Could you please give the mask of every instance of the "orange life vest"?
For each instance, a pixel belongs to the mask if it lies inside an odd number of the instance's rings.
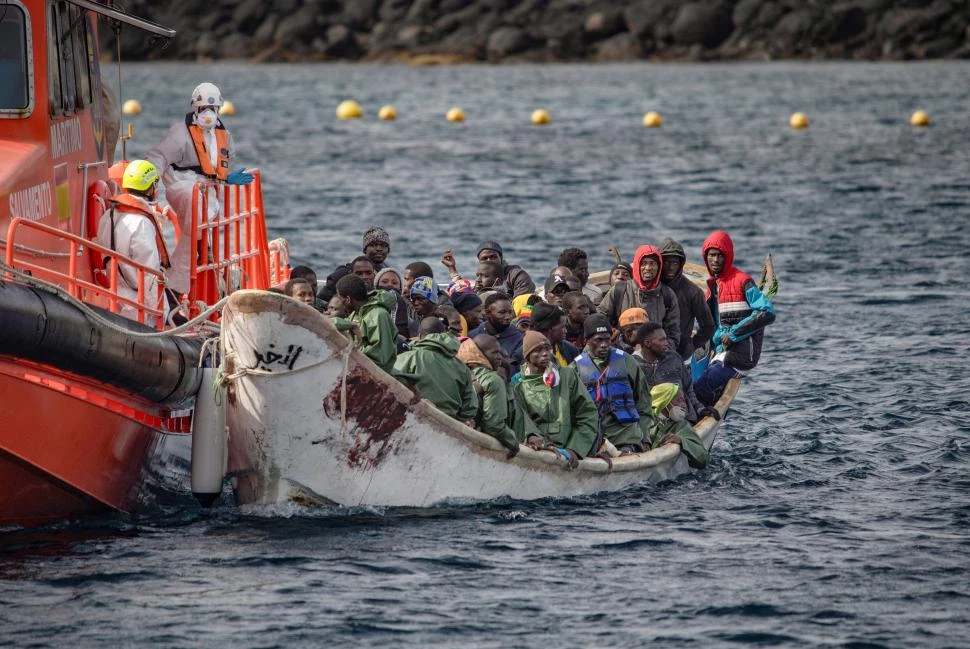
[[[161,227],[154,212],[147,209],[144,204],[135,197],[127,193],[123,193],[112,197],[109,201],[110,209],[118,208],[120,212],[125,212],[139,214],[146,217],[152,223],[155,233],[156,244],[158,248],[162,267],[167,269],[171,267],[169,255]],[[112,219],[112,243],[114,239],[113,231],[114,224]]]
[[[194,146],[199,163],[198,167],[191,167],[195,171],[209,178],[225,181],[229,174],[229,139],[228,132],[220,122],[214,127],[218,152],[217,157],[217,164],[213,168],[210,155],[206,147],[203,129],[194,123],[193,114],[191,113],[186,116],[186,125]]]

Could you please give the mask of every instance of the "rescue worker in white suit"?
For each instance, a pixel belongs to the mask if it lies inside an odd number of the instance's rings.
[[[184,121],[174,124],[161,142],[146,155],[146,159],[161,170],[166,200],[178,216],[182,235],[177,243],[172,255],[172,267],[168,277],[169,287],[179,294],[186,294],[189,290],[189,268],[192,243],[187,235],[191,225],[193,187],[197,182],[220,181],[232,184],[248,184],[254,177],[243,169],[230,172],[230,161],[235,154],[232,136],[219,119],[218,111],[224,103],[221,92],[214,84],[206,82],[200,84],[193,90],[190,103],[192,109],[185,117]],[[211,222],[219,213],[218,193],[210,187],[208,198],[208,218]]]
[[[164,271],[169,265],[167,252],[159,223],[155,217],[159,175],[155,166],[144,160],[134,160],[126,167],[122,180],[122,187],[125,191],[109,199],[109,207],[100,218],[98,226],[97,242],[150,269]],[[136,269],[126,263],[119,263],[117,293],[121,297],[154,309],[160,308],[167,314],[167,304],[161,292],[157,277],[146,273],[144,277],[143,300],[138,300],[139,274]],[[125,317],[141,321],[150,326],[156,326],[155,317],[140,320],[137,308],[123,304],[118,312]],[[102,270],[107,274],[111,270],[106,267]]]

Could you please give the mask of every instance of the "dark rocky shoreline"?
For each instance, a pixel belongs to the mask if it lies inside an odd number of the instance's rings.
[[[173,0],[162,5],[146,0],[126,2],[127,10],[178,30],[178,37],[164,50],[146,40],[144,34],[128,28],[122,35],[122,49],[125,59],[296,61],[410,61],[416,63],[535,61],[626,61],[642,59],[662,61],[755,60],[795,59],[906,60],[970,57],[970,3],[965,0],[635,0],[291,0],[210,0]],[[113,49],[113,35],[106,29],[105,48]]]

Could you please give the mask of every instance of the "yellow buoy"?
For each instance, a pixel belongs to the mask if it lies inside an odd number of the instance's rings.
[[[930,125],[930,118],[927,112],[922,110],[918,110],[912,114],[910,122],[912,126],[917,127],[922,127]]]
[[[378,113],[378,117],[380,120],[391,121],[396,120],[397,115],[396,110],[393,105],[386,105],[381,107]]]
[[[124,102],[122,109],[123,113],[129,115],[136,115],[142,113],[142,107],[139,101],[134,99],[129,99]]]
[[[219,114],[222,115],[231,116],[235,114],[235,108],[233,103],[229,100],[225,100],[222,106],[219,110]]]
[[[531,123],[538,125],[544,125],[550,123],[550,115],[548,111],[544,109],[536,109],[531,116]]]
[[[809,123],[808,117],[804,113],[796,112],[791,116],[790,121],[790,127],[793,129],[804,129],[808,127]]]
[[[359,104],[353,100],[343,100],[338,106],[336,110],[336,115],[338,119],[344,120],[357,119],[362,116],[363,112]]]
[[[650,111],[645,114],[643,118],[643,126],[650,128],[656,128],[661,126],[663,121],[661,116],[658,112]]]
[[[450,122],[465,122],[465,116],[464,112],[461,108],[457,107],[451,107],[446,114],[446,120]]]

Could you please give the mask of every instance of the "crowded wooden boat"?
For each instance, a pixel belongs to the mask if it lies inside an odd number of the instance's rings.
[[[0,434],[0,524],[28,525],[106,510],[132,512],[142,501],[146,483],[170,439],[191,437],[191,489],[208,506],[230,485],[240,504],[288,502],[324,505],[431,506],[442,502],[576,496],[662,480],[705,466],[718,430],[737,394],[743,373],[757,365],[764,328],[775,319],[766,282],[774,274],[768,262],[759,285],[732,265],[734,244],[725,232],[712,233],[694,265],[675,241],[639,247],[631,260],[591,275],[582,249],[565,249],[539,288],[521,267],[506,262],[501,244],[488,240],[479,247],[474,281],[459,274],[449,250],[442,257],[449,281],[437,282],[428,262],[414,261],[400,273],[387,265],[390,234],[378,225],[365,230],[361,254],[319,283],[312,269],[290,266],[287,242],[268,239],[259,170],[232,166],[236,145],[218,114],[225,103],[217,85],[203,81],[187,94],[189,110],[141,160],[124,159],[114,160],[114,142],[121,130],[115,103],[102,81],[98,53],[99,19],[172,39],[169,29],[91,0],[8,0],[1,21],[5,69],[16,70],[0,98],[0,192],[10,197],[0,204],[0,253],[0,412],[8,424]]]

